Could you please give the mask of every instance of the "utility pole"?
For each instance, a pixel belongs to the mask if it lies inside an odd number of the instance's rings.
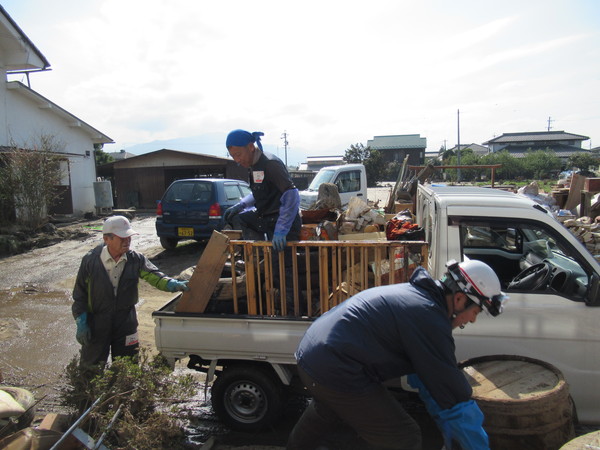
[[[461,163],[460,136],[460,112],[461,111],[457,110],[457,142],[458,140],[457,149],[457,164],[459,167]],[[461,169],[457,167],[457,182],[460,183],[461,177]]]
[[[287,169],[288,164],[287,157],[287,148],[289,143],[288,142],[287,137],[288,135],[285,129],[281,137],[284,141],[285,157],[285,165]]]
[[[549,115],[548,120],[547,130],[548,132],[550,131],[552,127],[551,126],[551,122],[555,121],[554,120],[553,121]]]

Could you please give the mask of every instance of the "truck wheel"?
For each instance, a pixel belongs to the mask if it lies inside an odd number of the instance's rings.
[[[211,391],[211,398],[213,409],[221,420],[233,429],[241,431],[257,431],[273,424],[281,415],[283,404],[283,390],[278,380],[261,368],[243,367],[235,367],[226,370],[216,378]]]
[[[160,240],[161,245],[164,249],[168,250],[172,250],[176,248],[178,241],[178,239],[174,238],[169,238],[161,237]]]

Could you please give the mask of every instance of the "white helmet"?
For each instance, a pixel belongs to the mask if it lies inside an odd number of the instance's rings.
[[[442,282],[452,290],[452,282],[474,302],[479,305],[483,310],[484,306],[488,312],[493,316],[499,315],[503,309],[503,305],[508,298],[501,290],[500,282],[494,271],[486,264],[477,260],[469,260],[458,263],[453,259],[446,264],[448,271]]]

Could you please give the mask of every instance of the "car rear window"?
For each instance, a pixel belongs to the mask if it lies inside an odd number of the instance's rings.
[[[235,201],[240,199],[241,198],[241,194],[240,189],[237,184],[225,184],[224,186],[224,190],[227,201]]]
[[[182,182],[172,185],[165,196],[165,201],[191,202],[189,201],[198,202],[207,202],[211,200],[213,187],[212,183],[202,182]]]

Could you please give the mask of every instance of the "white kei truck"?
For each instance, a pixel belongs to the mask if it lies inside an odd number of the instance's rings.
[[[564,374],[580,423],[600,424],[600,273],[600,266],[591,253],[553,215],[527,197],[500,190],[476,187],[419,185],[415,201],[416,222],[423,227],[425,240],[416,242],[382,241],[323,241],[291,243],[296,251],[294,284],[302,293],[309,309],[286,318],[283,300],[278,304],[277,285],[269,268],[270,247],[262,245],[262,260],[256,247],[247,241],[230,241],[232,251],[243,254],[246,267],[245,287],[239,288],[231,310],[196,313],[176,312],[177,297],[154,313],[156,347],[170,362],[189,358],[188,366],[207,373],[207,383],[214,381],[211,393],[212,405],[219,418],[234,429],[253,430],[268,426],[280,417],[286,392],[298,387],[294,353],[303,334],[319,314],[356,292],[372,286],[406,281],[417,264],[424,265],[434,278],[441,278],[448,260],[479,259],[495,269],[509,298],[502,315],[495,318],[482,313],[476,322],[454,332],[458,361],[488,355],[519,355],[551,363]],[[295,295],[295,307],[300,303]]]
[[[343,207],[347,206],[351,198],[357,197],[367,202],[367,179],[365,166],[362,164],[342,164],[344,165],[327,166],[320,169],[315,176],[307,189],[299,192],[301,209],[308,209],[317,201],[318,197],[319,186],[324,183],[331,183],[337,186],[342,206]]]

